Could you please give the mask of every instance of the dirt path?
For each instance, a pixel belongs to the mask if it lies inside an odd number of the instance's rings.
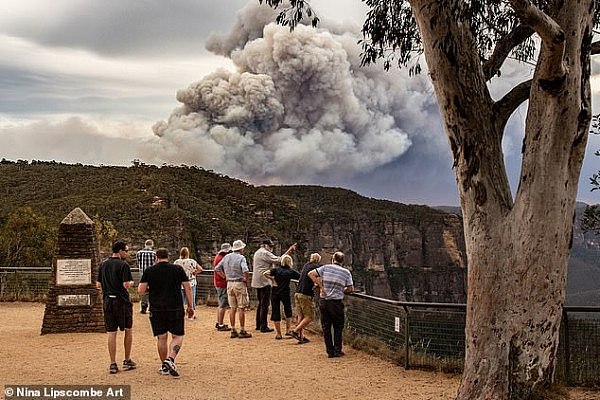
[[[182,350],[177,360],[181,374],[180,380],[158,375],[157,370],[159,365],[155,341],[152,336],[147,316],[135,312],[133,356],[139,367],[135,370],[109,375],[105,334],[56,334],[39,336],[45,306],[38,303],[0,303],[0,333],[4,350],[2,359],[11,361],[3,367],[0,384],[43,385],[92,384],[131,385],[132,399],[294,399],[400,399],[431,400],[454,399],[460,377],[439,373],[409,370],[347,347],[345,357],[331,359],[327,358],[321,337],[310,335],[311,343],[297,345],[295,340],[274,340],[274,334],[253,333],[254,337],[246,340],[230,339],[228,332],[217,332],[214,328],[215,308],[199,306],[197,321],[186,321],[186,335]],[[583,400],[600,399],[600,392],[576,390],[571,392],[572,399]],[[120,334],[116,360],[122,361],[122,334]],[[253,321],[254,315],[251,311],[249,320]]]

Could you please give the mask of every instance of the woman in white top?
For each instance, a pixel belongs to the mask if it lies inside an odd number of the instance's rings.
[[[203,270],[199,264],[193,259],[189,258],[189,249],[186,247],[182,247],[179,254],[180,258],[175,261],[174,263],[181,266],[186,273],[190,282],[191,287],[192,291],[192,303],[195,311],[196,299],[196,292],[197,284],[196,275],[202,272]],[[186,304],[185,292],[182,286],[182,291],[183,303]],[[194,317],[188,317],[188,319],[196,319],[195,314]]]

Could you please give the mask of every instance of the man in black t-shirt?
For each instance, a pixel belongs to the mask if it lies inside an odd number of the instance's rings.
[[[129,297],[128,288],[134,284],[129,265],[125,260],[128,250],[126,243],[122,241],[116,241],[112,247],[112,255],[102,263],[99,269],[96,286],[102,289],[103,295],[103,306],[105,325],[108,336],[108,345],[110,360],[109,372],[113,374],[119,371],[116,361],[116,346],[117,330],[124,330],[124,353],[123,370],[135,369],[136,363],[131,360],[132,336],[132,304]]]
[[[179,377],[179,373],[175,364],[175,359],[182,345],[184,333],[184,310],[181,289],[182,284],[186,293],[187,311],[188,317],[193,317],[194,313],[190,283],[187,275],[181,266],[168,262],[169,253],[166,248],[156,249],[157,263],[144,271],[138,287],[138,292],[141,296],[149,289],[150,319],[153,335],[157,337],[158,351],[162,364],[158,372],[164,375],[169,374],[174,377]],[[168,344],[168,332],[171,332],[171,344]]]
[[[315,318],[315,309],[313,297],[314,295],[314,283],[308,276],[309,272],[321,266],[320,262],[321,256],[317,253],[313,253],[310,257],[309,263],[305,264],[301,272],[294,299],[296,306],[296,312],[298,316],[298,323],[295,329],[291,331],[291,335],[298,340],[298,343],[302,344],[309,341],[304,334],[304,328]]]

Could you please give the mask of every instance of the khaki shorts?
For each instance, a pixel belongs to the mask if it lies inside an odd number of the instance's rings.
[[[299,315],[310,318],[310,319],[314,319],[315,315],[315,308],[313,298],[314,297],[299,293],[295,293],[294,298],[295,298],[296,312]]]
[[[243,282],[227,282],[227,291],[229,306],[234,309],[237,308],[246,308],[249,304],[249,299],[246,284]]]

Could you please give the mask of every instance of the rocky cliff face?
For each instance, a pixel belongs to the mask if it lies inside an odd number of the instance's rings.
[[[328,255],[339,249],[344,250],[347,256],[347,264],[351,266],[354,278],[358,287],[375,296],[404,301],[441,302],[466,302],[466,259],[461,221],[457,218],[440,216],[439,220],[424,226],[416,225],[403,221],[391,219],[380,221],[361,219],[342,224],[334,222],[316,223],[315,229],[316,233],[307,243],[307,247]]]
[[[326,201],[315,196],[309,201],[289,188],[282,194],[296,200],[299,209],[313,209],[311,221],[304,232],[298,231],[294,234],[305,237],[301,247],[307,255],[316,250],[324,256],[323,262],[329,262],[330,255],[337,250],[343,250],[347,256],[346,264],[351,266],[356,286],[375,296],[404,301],[433,302],[466,302],[466,257],[462,222],[458,216],[439,212],[423,206],[407,206],[394,203],[362,198],[367,202],[367,206],[352,195],[332,202],[328,206]],[[349,214],[348,209],[354,210]]]

